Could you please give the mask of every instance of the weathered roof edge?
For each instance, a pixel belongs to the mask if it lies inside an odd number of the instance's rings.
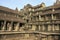
[[[14,13],[19,13],[17,11],[6,7],[2,6],[0,6],[0,10],[1,10]]]

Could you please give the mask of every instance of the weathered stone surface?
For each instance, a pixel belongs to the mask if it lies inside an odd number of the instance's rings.
[[[39,4],[41,5],[33,6],[29,4],[24,7],[24,8],[19,11],[18,11],[17,7],[16,10],[14,10],[1,6],[0,7],[0,40],[60,40],[60,1],[58,0],[54,5],[47,7],[46,7],[44,3]]]

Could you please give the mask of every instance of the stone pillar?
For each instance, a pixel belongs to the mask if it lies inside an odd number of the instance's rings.
[[[42,31],[45,31],[46,29],[44,25],[42,25]]]
[[[32,25],[32,30],[35,31],[36,29],[36,25]]]
[[[51,31],[52,30],[52,26],[50,25],[48,25],[48,31]]]
[[[39,31],[41,31],[41,28],[39,24]]]
[[[59,24],[55,25],[55,30],[58,31],[59,31]]]
[[[6,21],[4,21],[4,24],[2,28],[2,31],[4,31],[6,27]]]
[[[57,24],[57,29],[59,32],[59,24]]]
[[[60,31],[60,28],[58,23],[57,26],[57,30]]]
[[[50,20],[47,18],[49,17],[45,15],[45,20]]]
[[[41,16],[39,14],[39,20],[41,20]]]
[[[13,23],[12,21],[9,26],[9,27],[8,31],[12,31],[12,27]]]
[[[51,13],[52,19],[53,21],[54,18],[53,13],[52,15]]]
[[[55,31],[54,23],[52,26],[52,30]]]
[[[45,20],[48,20],[48,18],[45,14]]]
[[[19,29],[19,23],[17,23],[15,27],[15,31],[18,31]]]

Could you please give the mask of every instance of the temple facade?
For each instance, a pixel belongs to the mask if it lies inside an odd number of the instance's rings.
[[[45,3],[41,3],[40,5],[33,6],[29,4],[25,5],[24,8],[19,11],[18,11],[17,7],[16,10],[13,10],[6,7],[0,6],[0,40],[60,40],[60,13],[59,15],[60,11],[60,1],[58,0],[57,0],[53,5],[46,7]]]

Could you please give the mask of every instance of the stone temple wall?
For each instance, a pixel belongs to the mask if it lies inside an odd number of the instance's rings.
[[[6,34],[0,35],[0,40],[38,40],[38,36],[40,35],[36,34],[28,34],[24,33],[26,34]]]
[[[1,34],[0,36],[0,40],[60,40],[60,35],[48,35],[36,33],[18,33],[20,34],[16,33],[18,34]]]

